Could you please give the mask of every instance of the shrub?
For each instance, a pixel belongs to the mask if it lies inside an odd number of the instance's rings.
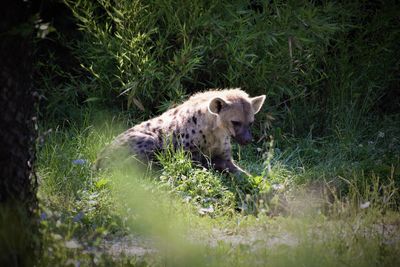
[[[199,1],[193,2],[160,0],[150,1],[146,4],[140,1],[119,1],[113,5],[110,1],[103,0],[95,3],[91,1],[74,1],[68,2],[84,33],[82,39],[75,42],[76,54],[85,69],[90,72],[98,85],[93,95],[105,97],[123,95],[128,107],[133,105],[140,110],[153,111],[151,106],[163,110],[171,103],[179,102],[184,94],[212,87],[242,87],[252,94],[266,93],[271,99],[270,103],[278,103],[288,98],[297,96],[314,89],[317,82],[325,77],[324,70],[319,67],[323,62],[329,43],[344,26],[337,24],[339,11],[334,4],[319,6],[309,3],[286,3],[279,1],[272,4],[265,2],[261,3],[261,10],[257,10],[246,1]]]
[[[251,94],[267,94],[268,100],[264,108],[278,118],[275,125],[294,135],[306,135],[312,129],[315,134],[326,134],[337,128],[351,130],[362,125],[364,117],[380,106],[387,110],[385,101],[394,107],[388,110],[398,110],[394,89],[399,80],[398,75],[399,27],[395,12],[399,5],[392,1],[370,4],[364,1],[354,1],[350,3],[302,1],[175,1],[170,0],[132,1],[123,0],[73,1],[65,0],[77,21],[81,34],[75,38],[64,40],[82,67],[80,75],[66,75],[72,80],[64,85],[65,89],[57,89],[56,101],[65,96],[72,99],[83,96],[86,102],[100,101],[107,104],[133,110],[136,119],[141,119],[160,112],[181,101],[187,95],[207,88],[242,87]],[[52,86],[44,85],[48,90],[47,95],[54,95]],[[267,116],[261,116],[261,121],[267,121]],[[48,105],[54,109],[59,105]]]

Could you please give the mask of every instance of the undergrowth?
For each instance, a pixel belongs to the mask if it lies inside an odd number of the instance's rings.
[[[239,233],[248,229],[259,228],[274,232],[276,220],[284,219],[284,233],[292,236],[294,230],[290,227],[304,227],[307,232],[315,226],[308,218],[319,218],[317,225],[335,237],[325,236],[319,242],[339,253],[343,246],[338,242],[345,242],[354,252],[342,254],[346,262],[353,262],[351,256],[365,249],[375,252],[383,238],[374,231],[373,225],[391,225],[399,219],[394,215],[398,210],[399,193],[398,189],[399,163],[394,153],[398,147],[395,131],[387,127],[384,136],[379,132],[371,144],[367,140],[366,148],[358,143],[348,144],[333,137],[321,140],[301,139],[289,139],[277,145],[272,140],[263,146],[253,145],[243,149],[234,148],[234,155],[242,166],[251,172],[252,176],[247,178],[203,169],[193,164],[184,151],[167,150],[159,154],[158,161],[151,170],[143,173],[126,163],[115,171],[94,172],[91,168],[97,154],[127,123],[120,119],[108,119],[101,125],[91,126],[91,118],[99,116],[99,112],[88,112],[83,124],[46,131],[45,142],[39,147],[38,170],[40,181],[41,211],[41,226],[46,252],[42,259],[43,265],[76,263],[108,265],[112,262],[127,265],[139,262],[158,265],[165,260],[178,264],[184,264],[162,253],[142,258],[120,257],[115,258],[106,252],[104,241],[122,237],[130,233],[170,240],[177,247],[166,250],[175,255],[183,242],[188,249],[182,256],[186,264],[193,255],[203,265],[205,259],[193,250],[184,238],[185,234],[210,235],[212,229],[227,229]],[[274,266],[292,263],[279,260],[280,251],[273,248],[269,250],[257,249],[254,255],[247,246],[232,247],[228,252],[223,241],[215,250],[210,250],[201,244],[199,249],[210,256],[210,266],[221,264],[221,254],[230,255],[231,264],[241,266],[245,261],[250,265],[269,259]],[[360,240],[342,238],[341,234],[348,235],[352,228],[340,229],[335,223],[352,225],[355,221],[363,229],[369,229],[373,238],[360,236]],[[299,257],[314,255],[311,250],[288,246],[283,250],[289,253],[299,253]],[[383,245],[388,254],[384,261],[395,262],[391,256],[397,245],[389,246]],[[312,264],[331,262],[336,254],[325,254],[317,261]],[[310,248],[316,245],[302,235],[294,239]],[[157,244],[156,248],[163,252],[166,248],[164,244]],[[352,145],[348,153],[340,154],[343,148]],[[362,243],[366,237],[371,247],[366,248]],[[387,164],[391,169],[382,169],[382,164]]]
[[[47,120],[79,119],[76,113],[82,106],[94,103],[130,112],[138,121],[147,118],[181,102],[187,95],[210,88],[241,87],[251,95],[267,94],[267,104],[263,109],[258,121],[267,122],[270,117],[275,117],[275,129],[295,137],[303,137],[312,131],[313,136],[333,135],[337,130],[349,137],[365,125],[365,118],[369,118],[380,112],[395,112],[399,108],[396,91],[398,79],[399,24],[395,10],[399,9],[398,3],[391,1],[368,3],[364,1],[341,2],[287,1],[198,1],[194,3],[167,0],[141,1],[73,1],[65,0],[67,12],[73,17],[64,18],[78,28],[62,32],[62,18],[57,18],[50,34],[40,41],[38,47],[56,46],[57,49],[39,49],[39,62],[37,66],[37,87],[43,94],[43,114]],[[68,51],[62,54],[57,50]]]
[[[38,153],[37,162],[43,243],[43,253],[39,264],[45,266],[95,266],[99,265],[142,266],[335,266],[399,266],[399,228],[400,146],[398,86],[399,82],[399,7],[397,1],[206,1],[172,1],[168,0],[136,1],[74,1],[66,0],[61,3],[69,17],[55,17],[48,35],[37,41],[37,62],[35,70],[35,86],[40,93]],[[254,133],[256,141],[245,149],[234,145],[233,156],[243,168],[251,173],[250,177],[235,176],[204,169],[192,163],[183,151],[166,150],[158,156],[158,161],[143,172],[130,165],[112,171],[96,172],[90,169],[99,152],[113,137],[129,127],[182,102],[189,95],[200,90],[240,86],[251,95],[267,94],[266,104],[257,117]],[[104,242],[113,242],[131,233],[160,240],[154,246],[157,251],[144,256],[114,255]],[[63,19],[74,25],[65,32]],[[227,240],[231,239],[242,238],[236,246]]]

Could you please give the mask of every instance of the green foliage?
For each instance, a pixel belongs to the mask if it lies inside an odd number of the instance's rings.
[[[338,36],[331,51],[335,61],[331,60],[326,67],[330,69],[329,74],[331,82],[326,88],[328,92],[327,103],[328,108],[332,113],[332,125],[338,124],[346,131],[351,133],[361,127],[365,127],[365,116],[370,118],[378,111],[376,107],[380,104],[385,110],[384,106],[399,107],[395,99],[390,99],[386,97],[384,102],[380,100],[386,95],[391,95],[391,87],[399,81],[395,73],[399,71],[398,58],[399,43],[394,40],[400,37],[400,31],[396,21],[395,2],[388,1],[381,4],[370,5],[361,3],[348,5],[350,9],[356,8],[360,10],[351,16],[352,24],[349,31],[344,35]]]
[[[39,135],[42,142],[38,144],[37,174],[39,179],[40,218],[43,249],[39,264],[43,266],[79,264],[87,265],[92,264],[106,264],[112,261],[111,257],[100,253],[97,249],[103,239],[111,234],[117,235],[124,232],[123,222],[114,209],[115,200],[111,198],[110,182],[106,177],[92,172],[91,166],[101,148],[122,128],[116,120],[109,119],[110,123],[103,123],[96,128],[87,124],[94,121],[101,115],[85,113],[83,120],[83,125],[79,126],[74,123],[69,124],[67,129],[56,128],[52,130],[47,129],[51,124],[42,127],[47,130]],[[97,248],[93,250],[86,250],[91,247]],[[108,117],[103,114],[102,120]]]
[[[37,216],[36,211],[28,211],[26,204],[16,200],[9,200],[0,203],[0,248],[2,252],[0,255],[0,264],[4,266],[17,266],[15,265],[31,266],[36,264],[39,253],[36,249],[40,244],[40,239],[42,236],[38,234],[37,224],[37,220],[32,220],[33,216]]]
[[[279,118],[278,124],[293,134],[305,134],[313,127],[315,134],[330,131],[336,128],[360,127],[364,116],[374,110],[383,96],[398,82],[396,56],[398,49],[399,28],[396,20],[394,3],[370,5],[362,1],[349,3],[317,3],[305,1],[257,1],[252,5],[245,1],[198,1],[194,2],[161,0],[147,1],[87,1],[66,1],[73,13],[82,32],[79,38],[66,41],[83,68],[87,86],[71,85],[80,88],[80,93],[90,101],[112,102],[122,102],[125,107],[132,107],[141,118],[163,111],[170,106],[180,102],[185,95],[208,88],[241,87],[253,95],[264,93],[269,97],[266,108]],[[342,115],[352,112],[352,116]],[[73,88],[64,89],[73,92]],[[262,121],[268,118],[260,116]]]
[[[99,176],[93,173],[91,169],[92,162],[96,159],[97,153],[112,137],[118,127],[116,122],[99,126],[100,131],[95,130],[93,126],[90,127],[86,125],[81,128],[76,125],[65,131],[59,129],[49,130],[40,137],[46,140],[43,144],[38,146],[38,174],[40,182],[40,188],[39,193],[42,203],[45,203],[44,211],[49,219],[55,224],[67,224],[71,232],[84,232],[89,228],[98,226],[101,227],[113,220],[112,216],[109,212],[112,202],[109,198],[108,188],[107,185],[109,181],[104,177]],[[76,216],[80,217],[77,221]]]
[[[182,150],[175,152],[170,149],[159,155],[158,159],[163,168],[163,171],[159,179],[160,179],[162,187],[166,186],[179,195],[188,202],[195,204],[199,208],[199,212],[204,214],[208,213],[213,216],[216,214],[230,214],[234,213],[236,201],[235,202],[234,194],[224,183],[223,176],[212,173],[202,168],[197,167],[193,165],[188,155]]]
[[[336,266],[339,260],[345,266],[398,266],[399,237],[386,239],[393,233],[389,229],[398,230],[398,216],[400,164],[399,116],[389,114],[398,112],[399,34],[398,3],[387,1],[372,3],[365,1],[342,2],[298,1],[187,1],[153,0],[149,1],[65,0],[81,31],[70,39],[57,29],[46,38],[53,38],[70,50],[68,56],[50,53],[46,59],[41,58],[37,68],[37,85],[45,97],[40,110],[43,120],[39,139],[37,167],[40,183],[42,233],[44,237],[44,251],[41,265],[197,266],[300,266]],[[138,121],[159,113],[180,102],[191,93],[208,88],[240,87],[252,95],[267,94],[267,104],[257,117],[256,134],[258,142],[247,148],[234,147],[234,158],[254,176],[246,178],[209,171],[194,165],[183,151],[166,150],[157,157],[162,169],[149,175],[140,173],[133,167],[98,173],[90,169],[98,153],[114,136]],[[142,260],[134,257],[113,257],[99,245],[106,238],[114,239],[129,230],[161,239],[160,254]],[[271,245],[257,239],[235,246],[224,240],[195,248],[181,237],[191,231],[204,238],[220,230],[235,239],[244,229],[246,235],[266,233],[274,240],[290,239],[288,243]],[[103,104],[124,113],[116,118],[98,111]],[[59,60],[67,57],[67,69]]]
[[[218,1],[220,2],[198,1],[194,3],[158,0],[145,4],[138,1],[120,1],[114,5],[107,1],[90,2],[84,1],[67,2],[79,21],[79,25],[84,32],[83,40],[78,40],[76,53],[83,65],[97,80],[102,92],[107,95],[111,88],[115,94],[125,94],[128,105],[142,103],[144,107],[159,106],[164,100],[177,102],[187,90],[197,90],[212,87],[226,87],[241,86],[254,94],[267,92],[276,102],[281,101],[283,96],[294,96],[303,92],[308,86],[321,78],[321,72],[316,66],[327,50],[327,46],[335,33],[341,30],[341,26],[335,22],[339,7],[329,4],[319,7],[309,3],[262,3],[264,10],[261,14],[254,10],[244,2]]]
[[[48,38],[54,39],[70,53],[62,54],[50,52],[41,58],[37,67],[38,87],[43,91],[47,108],[43,111],[45,117],[54,119],[79,118],[76,112],[82,105],[104,104],[129,110],[138,119],[143,119],[179,103],[189,94],[209,88],[242,87],[252,95],[266,94],[268,98],[264,110],[269,112],[267,116],[259,115],[257,120],[266,122],[271,113],[277,119],[274,124],[285,132],[295,136],[306,136],[311,129],[314,134],[321,136],[334,133],[336,129],[345,130],[350,137],[358,128],[363,127],[365,118],[383,111],[397,112],[399,108],[396,90],[399,68],[399,23],[395,12],[399,7],[395,1],[378,2],[371,4],[364,1],[341,2],[283,1],[208,1],[204,0],[195,2],[163,0],[141,1],[85,1],[66,1],[80,29],[80,33],[52,32]]]
[[[291,139],[280,143],[287,147],[283,150],[271,141],[259,147],[234,148],[234,157],[240,159],[239,164],[255,175],[247,178],[208,171],[194,165],[182,150],[166,149],[158,158],[162,168],[149,175],[138,171],[128,161],[112,172],[93,172],[90,167],[97,154],[122,128],[126,128],[124,120],[104,116],[94,110],[85,114],[82,125],[73,124],[47,133],[46,140],[39,148],[37,171],[40,179],[41,221],[44,249],[40,264],[44,266],[77,264],[106,266],[116,264],[127,266],[138,264],[157,266],[167,262],[174,266],[193,264],[215,266],[253,264],[268,262],[273,266],[292,266],[296,264],[281,257],[284,252],[309,265],[335,265],[338,254],[344,262],[353,264],[355,254],[364,264],[370,255],[388,265],[396,262],[397,243],[389,246],[376,227],[381,224],[393,227],[388,214],[398,211],[399,192],[398,177],[399,173],[397,127],[389,127],[393,122],[388,121],[376,126],[386,131],[361,137],[362,147],[358,142],[346,144],[346,139]],[[161,240],[154,245],[160,253],[148,255],[143,258],[127,256],[113,257],[104,245],[104,240],[117,240],[127,232]],[[272,239],[285,240],[289,237],[289,245],[268,245],[268,250],[260,249],[260,242],[257,238],[246,245],[231,246],[228,241],[220,241],[212,249],[202,242],[198,248],[186,240],[184,236],[200,235],[202,240],[216,231],[227,232],[228,237],[250,239],[252,234],[270,233]],[[103,123],[95,127],[91,123],[102,118]],[[342,194],[338,188],[345,188],[348,193]],[[381,168],[392,165],[390,170]],[[331,183],[339,180],[341,184]],[[315,247],[322,248],[316,252]]]
[[[269,213],[277,206],[273,199],[273,192],[270,182],[279,183],[283,183],[287,180],[281,179],[272,180],[266,175],[253,176],[247,177],[246,175],[221,173],[196,166],[192,163],[188,154],[182,150],[175,151],[171,149],[167,150],[159,154],[157,158],[162,167],[162,172],[159,178],[161,187],[164,188],[179,196],[189,203],[193,204],[198,208],[198,212],[203,215],[207,214],[213,217],[232,216],[238,211],[244,214],[256,214],[261,211]]]

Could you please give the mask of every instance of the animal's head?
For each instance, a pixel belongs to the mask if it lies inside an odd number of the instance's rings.
[[[236,90],[241,93],[239,95],[233,94],[221,95],[221,97],[215,97],[210,100],[208,107],[209,112],[217,116],[218,126],[226,129],[233,138],[241,145],[249,144],[252,140],[252,135],[250,129],[254,121],[254,115],[260,111],[265,99],[265,95],[263,95],[251,98],[247,96],[247,94],[240,90]]]

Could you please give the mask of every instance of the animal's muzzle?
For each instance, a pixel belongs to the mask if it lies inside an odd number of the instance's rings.
[[[245,129],[236,134],[233,138],[241,145],[246,145],[252,142],[252,136],[250,131],[251,130]]]

